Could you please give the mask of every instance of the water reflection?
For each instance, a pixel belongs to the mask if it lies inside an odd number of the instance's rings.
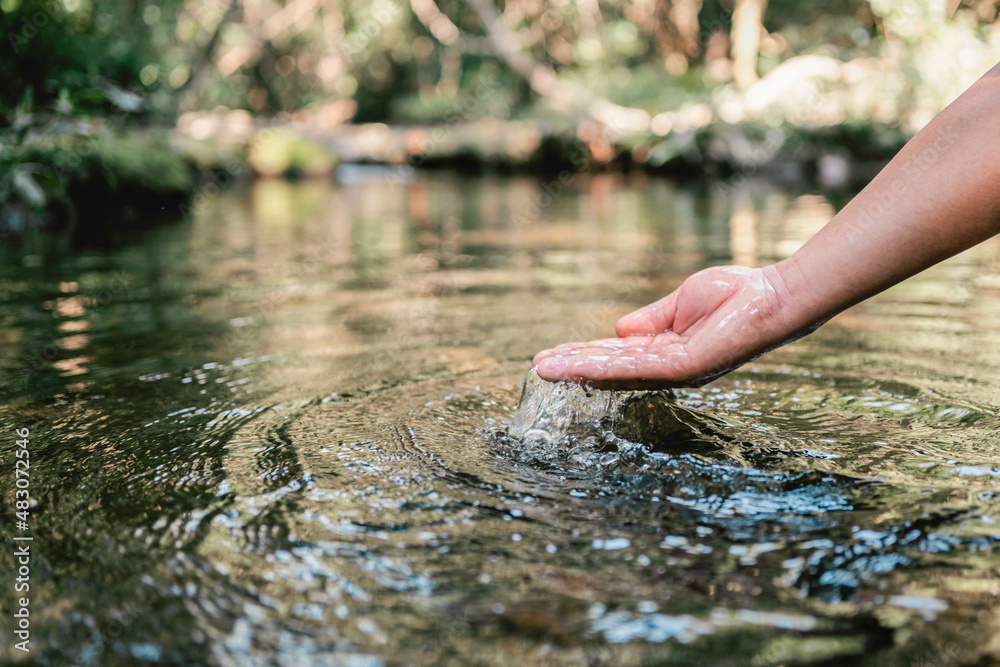
[[[532,353],[562,340],[606,335],[616,317],[661,295],[692,271],[717,262],[763,263],[788,255],[830,216],[832,205],[817,194],[791,195],[770,189],[683,188],[658,179],[579,175],[559,187],[530,180],[437,176],[398,183],[381,172],[358,171],[347,184],[264,182],[204,198],[192,221],[158,228],[120,249],[62,255],[38,241],[0,249],[0,369],[4,428],[31,427],[34,543],[43,560],[36,571],[39,650],[51,663],[128,664],[138,659],[224,664],[465,663],[495,655],[497,662],[708,663],[726,658],[750,664],[870,660],[907,665],[918,654],[944,662],[982,657],[995,630],[1000,425],[1000,243],[987,243],[836,319],[818,333],[700,390],[679,390],[669,400],[676,429],[615,430],[559,452],[542,449],[531,455],[505,436]]]

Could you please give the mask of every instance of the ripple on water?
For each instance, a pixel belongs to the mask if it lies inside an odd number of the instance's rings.
[[[784,571],[778,579],[798,594],[827,600],[862,599],[864,586],[881,587],[889,573],[921,561],[930,553],[969,554],[992,552],[1000,542],[992,527],[997,517],[976,512],[982,508],[942,509],[940,499],[914,489],[887,484],[884,469],[877,474],[862,460],[870,449],[882,454],[880,464],[891,462],[895,449],[879,438],[898,439],[898,415],[906,413],[910,430],[939,429],[948,416],[961,420],[966,429],[981,424],[983,436],[997,419],[996,412],[982,406],[976,411],[942,407],[941,396],[929,397],[913,387],[885,397],[886,391],[862,388],[862,401],[822,384],[786,383],[744,373],[729,386],[640,395],[652,414],[642,417],[662,438],[626,437],[634,393],[603,392],[574,385],[544,383],[529,375],[510,428],[497,438],[497,447],[509,457],[572,481],[570,495],[615,508],[620,522],[648,526],[658,521],[670,531],[659,547],[709,559],[705,567],[719,567],[719,540],[733,543],[727,551],[744,566],[757,565],[761,555]],[[896,507],[921,494],[912,516],[878,515],[880,508]],[[956,466],[949,473],[977,478],[994,476],[994,467]],[[623,636],[651,628],[649,621],[624,620],[613,624]],[[911,484],[926,484],[927,476],[918,468],[917,474],[892,477]],[[592,549],[605,549],[618,538],[594,539]]]
[[[147,583],[183,602],[219,663],[281,655],[312,663],[334,656],[376,661],[412,660],[415,647],[428,656],[470,655],[510,637],[558,638],[563,646],[614,645],[654,657],[658,644],[703,652],[752,636],[758,663],[800,654],[835,659],[887,640],[892,627],[914,627],[962,607],[959,593],[942,588],[920,593],[918,572],[924,563],[975,583],[975,559],[996,551],[994,469],[971,455],[935,465],[952,473],[903,466],[895,479],[864,466],[956,455],[945,443],[912,455],[900,440],[929,424],[912,422],[908,433],[874,407],[844,400],[820,378],[792,383],[745,373],[702,390],[614,394],[528,380],[518,405],[516,367],[294,401],[176,406],[132,435],[169,443],[152,470],[136,470],[127,482],[153,496],[176,499],[135,538],[171,553],[178,544],[184,554]],[[240,375],[230,368],[198,369],[206,383],[239,381]],[[839,601],[854,608],[849,618],[817,603]],[[959,503],[952,482],[975,485]],[[991,422],[983,407],[973,431]],[[920,392],[909,396],[924,415]]]

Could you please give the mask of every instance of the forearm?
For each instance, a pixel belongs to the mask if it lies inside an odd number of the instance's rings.
[[[870,184],[793,256],[775,265],[787,293],[790,328],[797,329],[824,320],[846,308],[930,266],[1000,232],[1000,65],[996,66],[917,134]]]
[[[792,257],[761,269],[716,266],[691,276],[673,293],[618,320],[616,339],[567,344],[538,354],[534,359],[540,376],[549,380],[585,378],[602,386],[633,388],[698,385],[810,330],[836,313],[940,261],[1000,232],[1000,65],[975,84],[911,140],[873,182]]]

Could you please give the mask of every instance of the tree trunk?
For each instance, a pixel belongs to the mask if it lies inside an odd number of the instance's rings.
[[[763,29],[762,21],[766,7],[767,0],[736,0],[732,18],[731,45],[731,55],[733,63],[733,73],[734,79],[740,88],[746,89],[758,80],[757,69],[757,64],[761,33]]]

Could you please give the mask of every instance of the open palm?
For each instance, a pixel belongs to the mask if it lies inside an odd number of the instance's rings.
[[[782,303],[785,297],[780,275],[771,267],[756,269],[734,266],[709,268],[691,276],[673,293],[620,319],[616,327],[617,338],[566,344],[538,353],[534,359],[538,374],[546,380],[586,380],[598,387],[647,388],[700,385],[791,339],[787,324],[782,319]]]

